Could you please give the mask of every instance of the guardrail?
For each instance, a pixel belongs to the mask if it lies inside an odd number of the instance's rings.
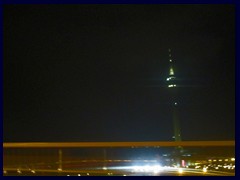
[[[31,142],[11,143],[3,143],[3,148],[57,148],[55,147],[59,148],[90,147],[157,147],[155,146],[164,147],[169,147],[180,146],[184,147],[209,146],[235,146],[235,141],[180,141],[176,142],[162,141],[150,142],[146,141],[148,142]]]

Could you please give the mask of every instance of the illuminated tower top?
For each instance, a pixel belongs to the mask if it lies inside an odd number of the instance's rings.
[[[169,71],[169,75],[167,79],[166,80],[168,84],[168,87],[171,88],[176,87],[176,85],[175,81],[176,77],[174,75],[173,60],[172,61],[171,49],[169,49],[169,65],[170,63]]]

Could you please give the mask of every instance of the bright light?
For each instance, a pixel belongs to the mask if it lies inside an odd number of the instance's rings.
[[[231,158],[231,161],[235,161],[235,158]]]
[[[146,173],[147,172],[151,171],[151,167],[148,165],[147,165],[143,167],[143,169]]]
[[[171,84],[169,85],[167,86],[169,87],[176,87],[176,84]]]
[[[150,165],[146,165],[144,166],[133,166],[132,169],[136,172],[150,172],[157,173],[161,171],[162,169],[163,168],[159,165],[155,165],[151,166]]]
[[[20,169],[17,169],[17,173],[21,174],[22,173]]]
[[[140,166],[133,166],[134,171],[141,171],[142,169],[142,167]]]
[[[178,171],[181,175],[183,173],[183,169],[181,168],[179,168]]]
[[[157,173],[161,171],[162,169],[162,167],[160,165],[156,165],[152,167],[154,173]]]
[[[174,73],[173,68],[170,68],[170,75],[174,75]]]
[[[171,76],[167,78],[166,81],[168,81],[172,79],[176,79],[175,78],[174,76]]]
[[[78,174],[78,176],[81,176],[81,174]]]
[[[103,167],[103,170],[107,170],[107,167]]]
[[[219,159],[219,161],[222,161],[222,159]]]
[[[62,169],[60,168],[58,168],[58,171],[62,171]]]
[[[35,171],[33,170],[30,171],[33,173],[35,173]]]
[[[186,165],[185,160],[183,160],[181,161],[182,167],[186,167],[184,166]]]
[[[203,172],[207,172],[207,168],[204,167],[203,170]]]

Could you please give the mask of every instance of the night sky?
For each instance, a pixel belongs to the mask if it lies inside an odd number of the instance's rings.
[[[175,65],[175,74],[179,79],[179,116],[183,140],[235,140],[235,5],[86,5],[4,5],[4,112],[3,127],[4,141],[119,141],[172,141],[173,131],[171,108],[168,98],[169,92],[165,81],[168,75],[169,68],[168,59],[168,49],[172,48],[172,54]]]

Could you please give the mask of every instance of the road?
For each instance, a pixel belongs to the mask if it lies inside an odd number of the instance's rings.
[[[84,164],[75,162],[71,163],[64,163],[63,169],[57,169],[52,167],[48,165],[48,168],[42,169],[44,168],[31,168],[27,167],[23,168],[4,168],[4,175],[7,176],[235,176],[235,170],[228,170],[224,171],[218,170],[219,171],[214,170],[190,168],[182,168],[166,166],[161,166],[157,164],[150,164],[150,163],[139,165],[134,165],[128,162],[122,163],[124,162],[118,162],[110,163],[106,166],[101,162],[86,161]]]

